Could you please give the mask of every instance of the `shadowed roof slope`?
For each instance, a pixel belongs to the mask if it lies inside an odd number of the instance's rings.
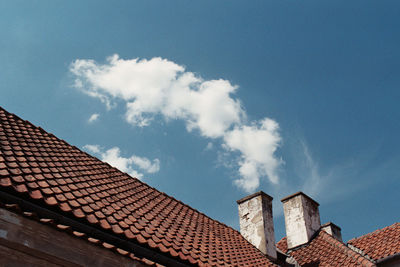
[[[62,217],[111,235],[124,241],[144,247],[150,250],[177,260],[185,264],[204,265],[219,265],[274,266],[274,264],[257,249],[243,238],[238,231],[208,217],[202,213],[130,176],[93,157],[38,127],[0,108],[0,193],[11,196],[36,205],[31,207],[45,208]]]
[[[381,229],[380,229],[357,238],[352,239],[347,243],[361,250],[366,255],[374,260],[378,260],[400,253],[400,223],[396,223],[392,225]]]
[[[375,264],[349,248],[343,243],[337,240],[321,229],[318,233],[309,243],[292,250],[287,249],[286,237],[282,238],[277,244],[277,247],[283,252],[288,254],[296,260],[296,262],[302,266],[326,266],[335,266],[339,267],[344,266],[375,266]]]

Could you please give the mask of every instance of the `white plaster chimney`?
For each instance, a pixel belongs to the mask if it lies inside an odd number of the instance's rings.
[[[298,192],[294,194],[284,198],[281,200],[283,204],[288,248],[289,249],[308,243],[314,234],[319,230],[321,225],[320,220],[319,210],[318,208],[319,204],[308,196],[302,192]]]
[[[248,196],[237,201],[238,205],[240,222],[240,231],[243,237],[265,254],[274,259],[277,258],[272,211],[272,202],[273,198],[265,193],[261,191]]]
[[[341,228],[335,224],[331,222],[327,222],[329,223],[326,223],[321,226],[321,230],[322,230],[334,237],[336,239],[342,242]]]

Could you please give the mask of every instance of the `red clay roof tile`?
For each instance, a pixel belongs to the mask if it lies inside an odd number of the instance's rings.
[[[348,244],[355,247],[359,249],[369,257],[375,260],[379,260],[395,254],[400,253],[400,223],[395,223],[395,224],[375,231],[357,238],[355,238],[349,241]]]
[[[333,266],[331,267],[340,266],[375,266],[375,264],[349,248],[343,243],[339,241],[324,231],[321,230],[309,243],[289,251],[287,246],[286,237],[283,238],[276,244],[278,249],[294,258],[300,266],[307,265],[318,264],[318,266]]]

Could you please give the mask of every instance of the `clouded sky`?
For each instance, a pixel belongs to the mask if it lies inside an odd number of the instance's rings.
[[[260,189],[274,197],[275,225],[277,240],[285,234],[280,198],[301,190],[319,202],[322,222],[332,221],[342,227],[343,238],[348,239],[399,221],[400,196],[400,107],[400,3],[396,1],[318,1],[120,1],[111,4],[107,1],[0,1],[0,105],[74,145],[205,213],[233,227],[238,228],[236,200]]]

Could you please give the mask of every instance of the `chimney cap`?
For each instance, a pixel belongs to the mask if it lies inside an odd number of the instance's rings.
[[[282,204],[283,203],[294,197],[299,196],[297,195],[302,195],[306,198],[314,203],[318,206],[319,206],[319,203],[314,200],[310,197],[304,193],[300,191],[298,192],[297,192],[281,199]]]
[[[254,193],[243,198],[236,201],[238,205],[239,204],[240,204],[244,202],[260,195],[263,196],[267,197],[271,202],[273,199],[273,197],[269,196],[269,195],[262,191],[260,191],[255,193]]]
[[[332,222],[328,222],[326,223],[322,225],[321,224],[321,229],[325,227],[332,226],[338,229],[339,230],[341,230],[341,228],[337,225]]]

